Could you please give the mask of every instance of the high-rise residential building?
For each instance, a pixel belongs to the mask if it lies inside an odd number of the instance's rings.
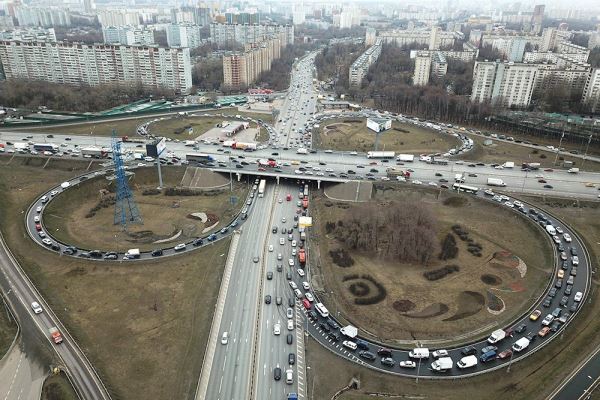
[[[192,86],[189,48],[161,48],[153,46],[135,46],[96,44],[90,45],[79,43],[57,42],[34,42],[0,41],[0,62],[3,66],[7,79],[18,78],[49,81],[55,83],[75,85],[87,84],[92,86],[109,83],[139,83],[153,87],[164,87],[186,94]]]
[[[268,39],[260,43],[246,44],[244,52],[235,52],[223,56],[223,64],[224,86],[238,88],[244,88],[249,86],[256,81],[260,74],[270,70],[273,60],[278,59],[281,54],[281,49],[286,45],[282,42],[283,34],[281,38],[277,37]]]
[[[420,86],[426,86],[429,82],[431,66],[431,56],[429,52],[417,52],[415,59],[415,65],[413,77],[413,85]]]
[[[366,28],[365,39],[365,45],[368,46],[372,46],[376,41],[376,29],[372,27],[368,27]]]
[[[507,56],[508,61],[517,62],[523,62],[523,57],[525,50],[526,44],[527,42],[525,38],[521,37],[515,37],[512,41],[511,39],[508,49],[506,56]]]
[[[271,35],[278,35],[282,32],[285,36],[285,45],[293,44],[294,40],[294,25],[255,24],[251,25],[210,23],[210,41],[217,44],[219,47],[223,47],[238,44],[244,45],[251,43],[257,43],[263,41]]]
[[[303,4],[294,4],[292,11],[292,17],[293,25],[300,25],[305,23],[306,12]]]
[[[592,50],[597,47],[600,47],[600,31],[595,31],[590,34],[587,47],[588,47],[588,49]]]
[[[196,48],[202,45],[201,30],[201,26],[189,24],[171,24],[166,27],[168,47],[183,47]]]
[[[448,64],[446,59],[444,55],[439,51],[434,51],[431,56],[431,76],[438,78],[445,76],[447,72]]]
[[[541,32],[544,15],[545,5],[537,5],[534,7],[534,11],[531,19],[532,33],[536,34],[536,35],[540,33]]]
[[[436,26],[435,26],[431,29],[428,47],[429,50],[439,50],[440,44],[440,36],[441,28]]]
[[[104,43],[109,44],[138,45],[151,45],[155,44],[154,36],[154,32],[147,27],[141,26],[136,27],[134,26],[103,26],[102,29]]]
[[[27,28],[8,30],[0,31],[0,40],[10,40],[21,41],[43,41],[56,42],[56,36],[54,28],[40,28],[35,27],[31,28]]]
[[[571,58],[574,58],[578,60],[583,62],[587,62],[591,51],[587,48],[571,43],[571,42],[564,41],[559,43],[556,47],[558,53],[565,54],[569,54]]]
[[[399,46],[410,45],[415,44],[419,46],[428,46],[432,41],[431,37],[432,35],[432,30],[392,30],[388,31],[383,31],[379,33],[378,37],[381,37],[385,43],[393,43]],[[454,46],[456,40],[460,38],[459,34],[455,32],[436,31],[433,43],[437,44],[437,48]]]
[[[0,15],[0,30],[9,30],[14,28],[14,24],[12,16],[8,15]]]
[[[93,0],[82,0],[83,2],[83,9],[85,13],[90,14],[93,12],[94,8],[94,4]]]
[[[339,14],[335,15],[333,21],[335,26],[337,26],[342,29],[360,25],[360,10],[356,6],[352,5],[353,6],[345,6]]]
[[[372,65],[376,62],[379,57],[381,53],[382,47],[382,43],[381,39],[377,39],[374,45],[370,46],[363,54],[356,59],[349,69],[349,80],[350,86],[356,87],[360,86],[370,67]]]
[[[489,61],[475,63],[473,75],[473,84],[471,100],[475,102],[481,102],[488,101],[506,107],[527,107],[530,103],[535,86],[538,69],[537,65],[521,63]]]
[[[570,37],[570,32],[566,31],[561,31],[554,27],[548,27],[543,30],[540,45],[539,50],[543,52],[553,50],[560,43],[564,41],[568,41]]]
[[[140,15],[138,12],[125,10],[102,10],[98,12],[98,17],[99,21],[102,26],[111,26],[115,27],[120,26],[136,26],[140,25]]]
[[[203,26],[206,26],[212,22],[212,12],[210,7],[204,6],[183,6],[179,8],[175,8],[171,9],[171,23],[177,24],[178,23],[184,23]]]
[[[225,12],[225,19],[226,23],[231,24],[260,24],[260,14],[255,10],[242,12],[236,9],[232,9],[234,10],[229,10]]]
[[[15,16],[20,27],[29,26],[52,27],[67,27],[71,26],[71,15],[69,11],[64,9],[39,7],[17,6],[19,7],[15,7]]]
[[[594,68],[590,73],[586,82],[583,93],[582,101],[591,107],[591,112],[596,112],[600,111],[600,68]]]

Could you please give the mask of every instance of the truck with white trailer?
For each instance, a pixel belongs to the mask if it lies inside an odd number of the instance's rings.
[[[515,163],[511,161],[508,161],[506,162],[502,165],[504,168],[514,168],[515,164]]]
[[[372,159],[372,158],[387,159],[391,159],[395,157],[395,152],[391,151],[371,151],[367,152],[367,158]]]
[[[445,372],[451,370],[453,366],[453,362],[452,358],[448,357],[443,357],[438,359],[431,364],[431,369],[438,372]]]
[[[125,259],[136,259],[140,258],[140,250],[139,248],[135,248],[133,249],[129,249],[125,254]]]
[[[491,333],[487,340],[489,344],[494,344],[501,341],[502,340],[507,337],[506,331],[502,329],[497,329]]]
[[[487,177],[487,185],[490,186],[505,187],[506,185],[502,179],[498,178]]]
[[[413,162],[414,160],[414,155],[410,154],[398,154],[396,157],[396,161],[405,162]]]

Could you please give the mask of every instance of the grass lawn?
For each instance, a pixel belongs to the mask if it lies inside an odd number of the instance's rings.
[[[14,339],[17,332],[17,326],[11,316],[9,317],[6,310],[3,304],[0,308],[0,359],[4,356],[12,343]]]
[[[398,398],[461,400],[466,398],[477,399],[492,399],[509,398],[513,400],[542,400],[588,355],[588,351],[600,344],[600,337],[597,333],[600,329],[600,321],[596,316],[600,307],[600,298],[597,294],[599,282],[596,278],[592,282],[592,296],[578,316],[569,326],[561,340],[555,340],[541,351],[514,365],[508,374],[505,369],[462,381],[441,380],[429,381],[422,379],[417,383],[412,379],[398,378],[361,368],[334,355],[311,339],[307,343],[307,365],[311,367],[308,371],[308,392],[313,400],[329,400],[334,393],[347,384],[353,376],[361,380],[360,390],[347,392],[338,397],[339,400],[364,400],[373,398],[371,393],[385,393],[394,395]],[[600,225],[589,221],[600,221],[600,209],[589,207],[582,209],[567,208],[560,206],[561,202],[550,200],[555,206],[548,207],[550,211],[569,222],[583,237],[588,244],[596,244],[587,248],[594,253],[591,258],[597,260],[599,256],[597,240],[600,235]],[[598,390],[591,398],[598,399]]]
[[[78,398],[76,393],[72,387],[67,377],[62,373],[58,375],[50,375],[45,381],[42,389],[41,400],[77,400]]]
[[[130,264],[100,263],[55,255],[26,240],[22,213],[37,194],[74,175],[73,170],[83,170],[88,164],[70,161],[70,168],[54,169],[51,164],[45,169],[16,162],[9,167],[0,166],[0,227],[17,259],[57,314],[75,337],[103,378],[115,398],[130,399],[159,399],[192,398],[201,366],[229,243],[227,239],[192,254],[172,257],[159,261]]]
[[[437,152],[444,152],[460,143],[455,137],[409,124],[405,124],[393,121],[391,129],[380,134],[378,149],[414,154]],[[367,128],[365,119],[360,120],[352,118],[329,120],[322,123],[318,132],[314,136],[313,140],[316,148],[349,151],[353,150],[365,152],[374,150],[375,138],[375,132]]]
[[[119,136],[135,136],[137,127],[145,122],[159,117],[144,116],[113,121],[70,124],[59,126],[49,126],[33,127],[27,128],[27,131],[80,135],[111,136],[114,128]],[[176,134],[172,131],[180,126],[180,122],[189,119],[176,116],[171,114],[170,118],[164,120],[157,123],[161,130],[156,130],[150,129],[151,132],[162,136],[185,140],[184,134]],[[271,122],[273,117],[269,114],[262,114],[242,112],[234,109],[224,109],[222,110],[198,111],[198,113],[221,114],[233,116],[240,115],[261,119],[266,122]],[[195,135],[198,136],[218,122],[222,122],[223,116],[212,118],[207,117],[201,118],[191,118],[195,120],[206,120],[207,122],[198,123],[198,127],[194,129]]]
[[[432,263],[426,266],[381,259],[375,255],[346,248],[356,263],[346,268],[335,265],[328,251],[345,247],[331,235],[326,235],[325,224],[329,222],[348,221],[352,214],[363,215],[361,203],[336,203],[321,196],[312,202],[316,209],[316,233],[319,239],[320,267],[328,309],[339,311],[351,323],[366,330],[371,335],[379,340],[401,344],[414,339],[440,341],[451,340],[458,336],[464,336],[463,342],[471,340],[473,335],[484,336],[489,332],[510,323],[514,317],[521,314],[546,286],[552,270],[552,246],[540,230],[522,216],[491,203],[479,200],[467,195],[459,197],[449,192],[392,186],[374,185],[387,190],[375,190],[373,202],[387,208],[393,200],[398,207],[415,202],[427,204],[436,217],[438,224],[438,238],[440,242],[451,230],[451,226],[458,223],[469,233],[468,237],[482,246],[482,257],[476,257],[467,251],[467,243],[454,234],[459,251],[457,257],[444,261],[438,260],[436,254]],[[353,277],[358,274],[371,276],[385,287],[387,295],[383,301],[373,305],[358,305],[354,303],[361,295],[352,292],[352,285],[360,285],[373,295],[378,289],[366,279]],[[422,273],[437,270],[447,265],[458,265],[460,270],[435,281],[428,281]],[[497,253],[507,250],[519,258],[500,257]],[[502,223],[486,224],[491,219]],[[520,258],[526,267],[521,271],[523,264],[519,265]],[[333,292],[336,296],[326,295]]]
[[[58,239],[81,247],[101,250],[124,251],[131,248],[146,250],[170,246],[219,230],[228,224],[239,211],[247,193],[246,184],[235,182],[233,194],[228,187],[192,196],[168,196],[163,193],[154,195],[142,195],[145,190],[154,189],[157,183],[156,171],[152,168],[136,169],[134,178],[129,181],[134,194],[136,203],[144,221],[143,225],[130,225],[125,233],[119,225],[114,225],[114,205],[110,204],[96,212],[91,218],[87,213],[109,194],[101,194],[101,190],[113,190],[114,185],[101,177],[86,182],[57,196],[49,205],[44,215],[44,228]],[[166,186],[173,187],[179,185],[186,167],[163,167],[163,180]],[[205,213],[208,217],[208,221],[191,218],[191,213]],[[230,199],[234,195],[238,200],[236,204],[231,204]],[[158,244],[154,241],[174,239]]]
[[[534,162],[539,163],[545,168],[553,168],[556,154],[548,151],[534,149],[516,144],[506,143],[498,141],[493,141],[493,145],[485,146],[483,144],[486,139],[478,136],[470,135],[475,144],[473,150],[457,157],[466,160],[501,164],[507,161],[513,161],[519,165],[525,162]],[[592,171],[596,172],[600,171],[600,164],[587,159],[583,169],[587,171]],[[573,161],[574,166],[580,166],[583,160],[578,158],[560,155],[557,161],[558,165],[562,165],[562,158],[567,161]]]

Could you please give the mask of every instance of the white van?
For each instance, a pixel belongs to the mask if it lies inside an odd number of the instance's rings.
[[[472,367],[477,365],[478,361],[477,356],[475,355],[471,355],[463,357],[457,363],[458,368],[463,369]]]
[[[551,225],[547,225],[546,228],[547,232],[552,236],[556,235],[556,231],[554,227]]]
[[[286,383],[291,385],[292,383],[293,385],[293,371],[292,369],[288,369],[287,371],[286,369]]]
[[[409,352],[409,356],[410,358],[423,359],[429,358],[430,353],[428,348],[415,348]]]
[[[512,347],[513,351],[518,352],[520,352],[524,350],[529,346],[530,342],[527,338],[521,338],[515,342]]]

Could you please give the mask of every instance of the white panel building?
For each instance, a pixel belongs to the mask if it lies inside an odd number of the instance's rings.
[[[381,53],[382,47],[382,43],[381,39],[377,39],[374,45],[370,47],[353,63],[349,69],[349,80],[350,86],[356,87],[360,86],[370,67],[373,64],[377,61]]]
[[[103,38],[104,44],[145,45],[152,45],[155,43],[154,38],[154,32],[146,27],[141,26],[137,27],[131,26],[102,26]]]
[[[415,66],[413,78],[413,85],[420,86],[426,86],[429,82],[431,66],[431,56],[429,52],[417,52],[415,59]]]
[[[171,47],[183,47],[196,48],[202,45],[201,30],[201,26],[190,24],[169,24],[166,29],[168,46]]]
[[[592,112],[596,112],[600,111],[600,68],[594,68],[589,75],[584,88],[582,101],[592,107]]]
[[[474,72],[474,79],[472,91],[471,100],[475,102],[491,101],[492,103],[499,104],[505,107],[526,107],[530,103],[535,86],[538,70],[538,66],[534,64],[517,63],[509,62],[486,61],[475,63]]]
[[[71,43],[0,41],[0,61],[3,65],[6,78],[23,78],[75,85],[85,84],[94,85],[119,82],[128,83],[140,82],[144,85],[155,87],[165,87],[186,94],[192,86],[189,48],[176,48],[172,49],[149,46],[137,46]]]

